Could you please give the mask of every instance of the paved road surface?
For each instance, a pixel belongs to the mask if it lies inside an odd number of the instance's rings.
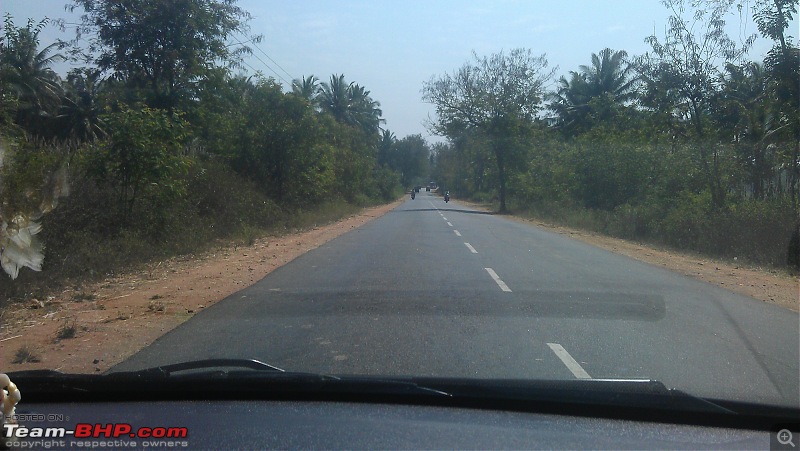
[[[696,395],[800,406],[798,314],[528,225],[485,214],[423,192],[377,220],[340,237],[274,271],[264,279],[205,310],[120,365],[113,370],[137,369],[168,363],[215,357],[255,358],[288,370],[328,373],[475,377],[484,378],[651,378]]]

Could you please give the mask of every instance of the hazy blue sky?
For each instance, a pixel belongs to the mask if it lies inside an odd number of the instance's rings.
[[[326,81],[332,73],[343,73],[348,81],[355,81],[371,91],[372,97],[380,102],[387,122],[385,126],[399,137],[415,133],[429,136],[421,122],[435,110],[420,100],[420,88],[432,76],[454,71],[470,58],[472,50],[484,55],[519,47],[531,48],[536,54],[546,53],[551,66],[558,66],[557,77],[590,62],[590,55],[606,47],[626,50],[631,55],[645,53],[649,48],[643,39],[654,32],[662,37],[669,12],[658,0],[502,0],[480,1],[432,0],[354,1],[310,0],[269,1],[265,0],[240,0],[238,4],[253,15],[252,31],[265,36],[248,63],[268,76],[275,76],[265,63],[290,82],[290,77],[264,55],[269,56],[294,78],[313,74]],[[76,23],[78,14],[70,15],[64,11],[65,0],[1,0],[0,13],[9,12],[19,27],[28,18],[63,18]],[[741,23],[738,17],[730,17],[729,32],[734,39],[758,32],[748,13],[747,20]],[[58,38],[72,38],[72,33],[62,33],[53,26],[42,33],[42,43],[46,45]],[[771,44],[760,40],[751,53],[751,59],[761,60]],[[790,27],[790,35],[797,37],[797,21]],[[58,72],[66,73],[67,67],[59,67]]]

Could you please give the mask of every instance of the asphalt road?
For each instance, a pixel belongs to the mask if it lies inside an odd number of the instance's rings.
[[[797,313],[768,304],[526,224],[500,218],[421,192],[389,213],[294,260],[253,285],[208,308],[112,370],[128,370],[211,357],[254,358],[288,370],[335,374],[445,376],[487,378],[648,378],[699,396],[800,406],[800,321]]]

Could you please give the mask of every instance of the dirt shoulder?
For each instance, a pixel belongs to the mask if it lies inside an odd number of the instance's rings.
[[[540,220],[523,218],[511,215],[501,215],[512,220],[532,224],[613,252],[620,254],[722,287],[731,291],[750,296],[760,301],[775,304],[797,312],[800,304],[800,279],[773,269],[764,269],[683,253],[585,231],[548,223]],[[487,205],[468,202],[458,201],[473,208],[488,211]]]
[[[101,372],[124,360],[188,319],[201,310],[258,281],[275,269],[319,246],[386,213],[403,201],[366,209],[360,213],[334,223],[295,234],[259,239],[250,247],[235,246],[217,249],[200,255],[191,255],[150,264],[144,270],[107,279],[97,284],[63,291],[44,299],[15,304],[0,312],[0,372],[47,368],[72,373]],[[25,354],[29,361],[16,363]]]

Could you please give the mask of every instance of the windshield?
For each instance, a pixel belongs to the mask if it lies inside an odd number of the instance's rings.
[[[798,286],[800,262],[800,93],[797,0],[711,0],[527,2],[436,1],[264,2],[253,0],[83,0],[39,2],[4,0],[0,46],[0,373],[37,369],[103,374],[206,359],[255,359],[285,371],[343,375],[414,376],[537,380],[648,379],[702,398],[800,408]]]

